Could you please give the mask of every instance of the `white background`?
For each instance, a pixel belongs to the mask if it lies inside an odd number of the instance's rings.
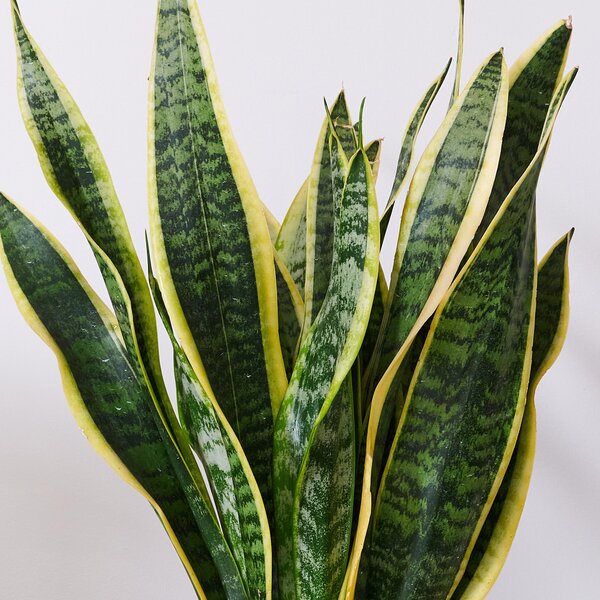
[[[510,62],[554,22],[572,12],[575,24],[570,65],[580,64],[581,70],[559,119],[539,190],[539,255],[572,226],[576,227],[572,253],[572,319],[565,350],[538,390],[539,442],[531,493],[509,560],[490,598],[494,600],[597,600],[600,596],[600,436],[598,278],[599,253],[598,210],[600,53],[598,49],[600,11],[595,0],[467,2],[467,31],[464,81],[488,54],[503,46]],[[302,2],[207,0],[200,2],[230,119],[262,198],[280,219],[307,172],[323,114],[322,96],[332,99],[343,82],[356,113],[362,96],[367,96],[365,121],[368,137],[386,136],[379,186],[382,203],[388,194],[404,125],[416,101],[456,48],[456,2],[449,0],[395,1],[306,0]],[[174,551],[149,506],[114,475],[83,439],[67,410],[53,356],[24,324],[0,275],[0,598],[8,600],[105,600],[191,600],[195,596]],[[20,0],[24,20],[75,97],[94,130],[110,166],[138,248],[142,252],[146,215],[146,100],[155,11],[153,0]],[[102,286],[82,236],[45,184],[19,116],[15,92],[15,61],[8,0],[0,5],[0,188],[38,216],[66,244],[92,283]],[[448,83],[428,122],[424,138],[432,134],[447,105]],[[387,247],[385,261],[389,267],[392,249]]]

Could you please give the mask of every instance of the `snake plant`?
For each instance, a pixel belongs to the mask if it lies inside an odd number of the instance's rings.
[[[508,69],[502,50],[488,56],[464,87],[461,82],[463,2],[456,74],[448,112],[418,161],[415,152],[418,133],[450,69],[448,63],[417,103],[406,130],[390,197],[380,213],[375,189],[382,142],[363,140],[363,109],[353,122],[343,92],[325,108],[311,168],[281,226],[260,200],[229,126],[196,0],[159,0],[149,99],[149,224],[147,271],[138,257],[104,158],[79,108],[26,28],[16,1],[12,5],[18,62],[18,93],[25,124],[51,189],[81,227],[104,277],[112,307],[105,305],[52,234],[8,197],[0,194],[0,253],[10,288],[25,319],[56,354],[67,400],[81,429],[98,452],[153,505],[200,598],[308,600],[475,600],[485,598],[505,561],[520,518],[532,470],[535,445],[535,389],[561,349],[568,319],[568,258],[571,230],[538,262],[536,247],[536,188],[556,118],[577,71],[564,74],[571,32],[570,20],[559,22],[545,33]],[[157,312],[173,346],[177,412],[168,394],[158,356]],[[396,201],[404,201],[392,273],[387,276],[380,265],[380,251]]]

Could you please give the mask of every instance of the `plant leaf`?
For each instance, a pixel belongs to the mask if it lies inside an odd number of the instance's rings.
[[[387,305],[376,350],[370,368],[370,377],[374,383],[381,377],[400,348],[435,290],[441,296],[449,286],[464,255],[483,214],[495,174],[500,152],[505,117],[508,86],[506,69],[502,53],[498,52],[490,57],[474,75],[460,99],[453,106],[441,127],[426,150],[416,170],[403,213]]]
[[[275,427],[275,459],[276,537],[281,597],[292,600],[295,596],[294,557],[296,550],[293,546],[292,535],[297,518],[294,509],[299,474],[309,448],[315,426],[320,418],[326,414],[350,370],[359,351],[366,328],[376,286],[379,260],[379,221],[370,165],[364,151],[359,151],[350,162],[348,177],[344,191],[340,222],[336,224],[335,247],[330,285],[321,310],[302,345]]]
[[[403,139],[391,193],[384,211],[381,217],[381,242],[383,243],[387,230],[394,206],[407,181],[410,170],[413,163],[415,147],[418,135],[431,106],[446,77],[451,61],[449,61],[442,72],[430,85],[425,93],[419,101],[410,118]]]
[[[271,504],[272,443],[273,419],[277,413],[287,382],[279,340],[274,259],[271,240],[261,203],[233,138],[224,110],[202,23],[194,0],[160,0],[150,95],[150,190],[151,242],[159,282],[174,329],[203,387],[213,390],[221,408],[244,448],[268,508]]]
[[[416,170],[403,213],[389,293],[377,341],[365,377],[365,390],[367,399],[392,359],[411,335],[411,331],[422,326],[432,314],[452,280],[481,218],[494,177],[500,150],[505,116],[508,81],[503,55],[499,52],[491,56],[474,75],[458,101],[453,105],[440,129],[426,150]],[[399,381],[389,391],[388,406],[381,411],[377,446],[385,445],[399,392]],[[373,491],[377,489],[380,474],[377,469],[373,471]]]
[[[455,77],[452,94],[450,102],[450,108],[455,101],[456,101],[460,94],[460,86],[463,57],[464,47],[464,32],[465,10],[465,0],[459,0],[459,30],[457,54]]]
[[[561,20],[546,32],[527,50],[523,53],[509,71],[510,87],[506,123],[501,154],[496,177],[485,214],[474,239],[474,245],[479,241],[506,197],[531,162],[543,137],[543,126],[546,121],[548,108],[554,93],[562,78],[567,58],[572,30],[568,21]]]
[[[25,124],[38,155],[43,172],[52,190],[73,216],[89,241],[106,284],[118,321],[120,331],[130,354],[138,357],[134,365],[148,381],[153,390],[157,410],[174,437],[188,468],[197,484],[202,489],[202,478],[195,460],[187,444],[175,415],[163,381],[159,358],[155,315],[148,287],[105,161],[94,137],[79,108],[23,24],[18,6],[13,2],[13,13],[18,59],[18,83],[19,101]]]
[[[212,512],[194,482],[170,433],[157,413],[147,384],[132,361],[137,361],[126,350],[117,335],[118,325],[114,317],[89,287],[59,243],[39,225],[28,218],[4,196],[0,195],[0,231],[3,263],[11,290],[25,319],[57,356],[67,399],[77,421],[87,438],[123,479],[145,496],[158,514],[182,560],[199,596],[211,599],[246,598],[238,571]]]
[[[300,294],[304,298],[304,288],[306,261],[306,206],[309,182],[307,178],[296,195],[281,226],[275,245],[275,249],[281,259],[286,266]]]
[[[504,564],[516,533],[527,495],[533,467],[536,443],[536,422],[535,391],[542,377],[555,361],[563,346],[567,331],[569,308],[569,284],[568,261],[569,246],[573,235],[572,230],[556,243],[541,262],[538,271],[535,326],[532,360],[532,369],[525,412],[516,447],[504,479],[473,550],[463,577],[453,596],[462,600],[483,600],[495,582]]]
[[[355,463],[355,429],[351,378],[348,376],[329,408],[321,413],[312,433],[308,451],[299,474],[294,511],[297,517],[293,533],[296,552],[296,591],[298,599],[313,600],[329,600],[337,597],[344,577],[351,540]]]
[[[304,288],[305,315],[302,335],[306,335],[319,312],[328,289],[331,274],[334,240],[333,234],[335,205],[333,178],[337,175],[333,172],[332,164],[337,165],[339,161],[332,161],[332,149],[336,151],[341,162],[346,156],[346,150],[338,150],[338,144],[330,144],[331,129],[335,130],[340,146],[344,148],[343,136],[347,138],[350,131],[354,140],[354,133],[343,90],[339,95],[324,122],[319,136],[308,186],[306,212],[306,264]],[[342,172],[346,169],[337,169]]]
[[[156,323],[147,284],[104,158],[89,127],[73,99],[24,26],[17,5],[13,1],[13,12],[18,59],[18,83],[19,101],[26,127],[36,149],[43,172],[52,190],[71,213],[91,244],[108,289],[126,345],[135,356],[138,346],[143,368],[147,369],[150,381],[160,401],[160,409],[172,429],[177,432],[176,421],[164,387],[158,355]]]
[[[284,262],[274,250],[277,280],[279,327],[279,335],[287,376],[291,376],[296,359],[299,341],[301,336],[301,329],[304,318],[304,302]]]
[[[153,275],[149,260],[150,284],[158,311],[169,335],[173,347],[179,412],[192,446],[202,460],[218,511],[225,535],[244,581],[249,598],[271,598],[272,574],[271,542],[266,512],[258,487],[243,451],[233,431],[221,411],[211,390],[205,390],[200,383],[189,361],[175,337],[157,281]]]
[[[530,372],[533,341],[536,275],[535,260],[535,191],[555,118],[573,78],[573,74],[560,85],[550,107],[551,121],[536,156],[503,205],[475,252],[449,291],[437,312],[415,372],[383,477],[375,510],[367,597],[379,597],[388,584],[402,590],[401,598],[427,597],[444,599],[452,594],[463,574],[476,541],[498,491],[514,449],[524,410]],[[392,560],[389,555],[390,542],[400,549]],[[396,580],[385,579],[385,573],[395,573]]]

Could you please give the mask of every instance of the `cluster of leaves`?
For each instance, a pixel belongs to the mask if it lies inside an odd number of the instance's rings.
[[[482,599],[503,565],[521,513],[531,472],[535,442],[534,389],[559,352],[565,333],[568,309],[568,250],[572,232],[561,238],[539,265],[536,257],[535,190],[556,116],[576,73],[563,74],[572,27],[563,20],[547,32],[508,70],[501,50],[487,58],[460,93],[459,66],[450,110],[416,166],[404,206],[389,287],[378,258],[393,208],[411,175],[416,137],[448,71],[448,65],[418,103],[407,128],[389,201],[379,217],[375,188],[381,143],[363,144],[362,120],[353,124],[343,92],[327,111],[311,168],[281,227],[259,199],[226,119],[204,31],[194,0],[160,0],[150,94],[150,247],[156,278],[148,259],[149,284],[138,259],[105,162],[80,111],[23,24],[16,1],[13,8],[19,65],[19,95],[24,119],[50,186],[84,231],[106,282],[113,310],[102,304],[55,237],[9,199],[0,194],[1,256],[10,286],[27,321],[57,354],[67,398],[83,432],[114,468],[148,499],[164,525],[200,598],[310,600],[365,599]],[[160,369],[154,305],[173,343],[178,416],[174,413]]]

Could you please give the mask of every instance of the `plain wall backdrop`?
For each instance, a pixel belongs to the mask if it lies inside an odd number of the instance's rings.
[[[539,255],[572,226],[576,228],[571,257],[572,318],[564,352],[538,389],[538,450],[529,499],[507,564],[490,600],[596,600],[600,593],[600,437],[598,277],[600,256],[598,172],[599,168],[600,10],[595,0],[467,1],[464,82],[490,52],[504,46],[509,64],[555,21],[573,13],[575,26],[570,64],[582,67],[560,116],[539,186]],[[200,2],[231,123],[263,200],[280,219],[308,171],[323,115],[323,96],[333,99],[343,82],[356,115],[361,98],[366,95],[365,137],[385,137],[379,183],[380,203],[388,196],[404,126],[418,98],[456,49],[457,4],[455,0],[390,1],[328,0],[302,2],[222,0]],[[78,431],[66,406],[54,357],[23,321],[0,273],[0,598],[7,600],[80,600],[192,600],[195,596],[175,552],[149,506],[110,470]],[[111,170],[138,249],[142,253],[146,222],[146,96],[155,18],[155,0],[20,0],[24,20],[74,96],[95,133]],[[7,0],[0,4],[0,188],[40,218],[62,240],[96,288],[102,290],[101,280],[81,233],[47,187],[20,118],[15,91],[15,55]],[[451,85],[447,82],[428,120],[422,140],[433,134],[446,108]],[[393,248],[387,246],[383,264],[390,266]],[[168,369],[170,357],[165,344],[162,357]]]

